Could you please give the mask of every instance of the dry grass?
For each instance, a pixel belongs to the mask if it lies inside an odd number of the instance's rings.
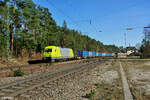
[[[91,100],[122,100],[124,99],[122,89],[122,84],[119,71],[119,65],[118,61],[114,60],[112,60],[104,64],[103,69],[101,70],[97,70],[98,74],[99,72],[98,76],[98,78],[99,76],[101,81],[94,84],[94,86],[97,88],[94,90],[94,94]]]
[[[97,86],[96,94],[94,96],[94,100],[123,100],[123,96],[121,84],[119,82],[117,83],[116,81],[115,85],[113,84],[108,84],[102,83]]]
[[[125,70],[129,84],[130,84],[130,88],[135,100],[150,100],[150,95],[147,95],[147,91],[145,90],[150,89],[146,87],[146,85],[150,85],[150,78],[149,80],[150,74],[150,62],[147,60],[134,60],[132,61],[126,61],[122,62],[122,64]]]

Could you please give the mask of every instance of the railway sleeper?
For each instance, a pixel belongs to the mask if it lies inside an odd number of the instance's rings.
[[[92,67],[91,66],[93,63],[89,63],[91,64],[85,65],[81,65],[83,66],[84,66],[84,67],[79,66],[77,68],[69,69],[65,71],[64,69],[63,72],[59,72],[52,74],[44,75],[41,77],[42,78],[38,80],[38,82],[42,82],[41,83],[37,83],[37,81],[35,79],[39,79],[37,78],[32,78],[35,80],[33,80],[25,82],[24,83],[22,89],[21,89],[14,91],[12,92],[14,93],[8,93],[7,95],[5,94],[6,97],[8,95],[13,97],[18,95],[20,94],[36,88],[36,87],[43,86],[45,84],[55,81],[57,83],[56,81],[60,81],[59,80],[64,78],[65,77],[71,77],[78,73],[80,73],[84,71],[86,71],[85,68],[88,68],[87,69],[88,72],[90,66],[92,69],[93,68],[96,66],[93,66]],[[98,63],[96,63],[94,61],[94,65]],[[27,87],[24,87],[24,85],[27,85]],[[47,78],[48,77],[51,76],[53,77]],[[88,66],[87,67],[85,67],[85,66]],[[46,79],[44,80],[45,77]],[[21,85],[22,87],[22,84]]]

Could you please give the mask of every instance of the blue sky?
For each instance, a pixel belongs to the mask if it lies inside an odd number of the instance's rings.
[[[57,23],[57,24],[61,26],[64,20],[66,20],[68,27],[72,29],[75,29],[82,32],[82,34],[85,34],[91,37],[104,43],[105,44],[114,44],[118,46],[124,46],[124,33],[126,33],[127,41],[127,45],[135,46],[136,44],[141,42],[142,38],[144,37],[143,32],[143,27],[149,25],[150,23],[150,0],[33,0],[35,3],[44,7],[49,8],[50,12],[52,13],[52,17],[54,18]],[[124,30],[127,28],[133,28],[133,30],[129,31]],[[103,32],[98,32],[101,30]],[[91,19],[91,24],[90,22]]]

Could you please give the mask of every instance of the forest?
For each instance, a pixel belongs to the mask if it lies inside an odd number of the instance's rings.
[[[80,31],[68,28],[67,25],[66,21],[62,22],[62,26],[57,25],[56,21],[52,18],[52,15],[48,8],[41,7],[40,5],[36,5],[32,0],[0,0],[0,58],[6,58],[8,59],[12,57],[22,57],[26,56],[30,57],[33,52],[42,54],[44,47],[49,45],[53,45],[62,47],[71,48],[75,51],[79,50],[83,50],[101,52],[118,52],[119,50],[118,46],[112,45],[105,45],[100,41],[98,41],[92,38],[87,35],[83,35]]]
[[[140,50],[139,50],[141,54],[141,58],[150,58],[150,25],[148,25],[145,29],[144,27],[144,32],[143,32],[145,37],[144,38],[142,41],[140,48]]]

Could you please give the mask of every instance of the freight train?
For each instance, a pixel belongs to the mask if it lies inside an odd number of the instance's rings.
[[[55,46],[46,46],[44,50],[43,56],[43,60],[49,60],[53,61],[61,59],[74,59],[75,57],[73,50],[69,48],[63,48]],[[80,58],[85,58],[96,57],[105,56],[114,57],[114,53],[104,53],[98,52],[88,51],[84,51],[78,50],[77,53],[77,57]]]

